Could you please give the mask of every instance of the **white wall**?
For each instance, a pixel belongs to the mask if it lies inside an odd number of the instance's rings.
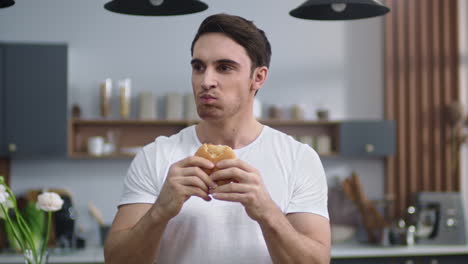
[[[170,91],[190,92],[190,44],[200,22],[208,15],[221,12],[239,15],[252,20],[268,34],[273,50],[270,78],[258,96],[264,105],[277,104],[286,107],[294,103],[307,104],[306,117],[313,118],[316,107],[329,107],[333,119],[383,118],[382,18],[348,22],[320,22],[297,19],[289,16],[288,12],[299,5],[304,0],[280,1],[257,0],[253,1],[204,0],[211,7],[203,13],[171,17],[141,17],[116,14],[107,11],[102,7],[106,0],[61,0],[21,0],[13,7],[0,10],[0,41],[55,42],[64,42],[69,44],[69,104],[78,103],[81,107],[85,118],[98,117],[98,83],[106,77],[116,80],[128,77],[132,78],[135,96],[140,91],[149,90],[160,96]],[[34,160],[12,161],[12,184],[15,191],[20,192],[28,188],[49,187],[55,186],[69,188],[75,195],[75,203],[79,213],[80,223],[90,234],[96,227],[87,214],[86,206],[89,201],[93,201],[102,209],[107,222],[111,221],[116,211],[115,206],[121,190],[121,183],[131,160],[82,160]],[[369,196],[376,198],[381,197],[383,192],[383,162],[379,160],[359,160],[332,159],[324,161],[328,176],[346,177],[355,169],[362,177]]]

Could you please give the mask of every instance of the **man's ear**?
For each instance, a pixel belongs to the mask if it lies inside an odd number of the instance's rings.
[[[266,80],[268,76],[269,69],[265,66],[260,66],[262,67],[258,67],[254,70],[252,78],[252,84],[251,89],[255,91],[259,90],[262,87]]]

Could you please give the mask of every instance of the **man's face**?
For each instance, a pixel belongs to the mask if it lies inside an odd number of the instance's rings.
[[[204,120],[223,120],[230,117],[238,116],[247,111],[251,100],[248,98],[256,91],[252,91],[251,66],[251,61],[243,47],[231,39],[220,33],[208,33],[203,35],[196,41],[193,51],[193,57],[191,62],[192,68],[192,85],[199,116]]]

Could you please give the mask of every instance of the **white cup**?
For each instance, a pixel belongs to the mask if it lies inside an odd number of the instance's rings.
[[[104,151],[104,138],[100,136],[94,136],[88,138],[88,154],[94,156],[99,156],[103,155]]]
[[[305,136],[300,136],[299,139],[300,142],[306,144],[315,149],[315,146],[314,137],[310,135],[303,135]]]
[[[331,153],[331,140],[330,136],[326,135],[320,135],[316,137],[316,151],[320,154],[327,154]]]

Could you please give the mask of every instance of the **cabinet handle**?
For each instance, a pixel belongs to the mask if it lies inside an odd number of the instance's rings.
[[[372,144],[366,144],[365,146],[365,150],[367,153],[371,153],[374,152],[375,148],[376,147]]]
[[[9,153],[10,152],[16,152],[17,148],[16,144],[12,143],[11,142],[8,146]]]

